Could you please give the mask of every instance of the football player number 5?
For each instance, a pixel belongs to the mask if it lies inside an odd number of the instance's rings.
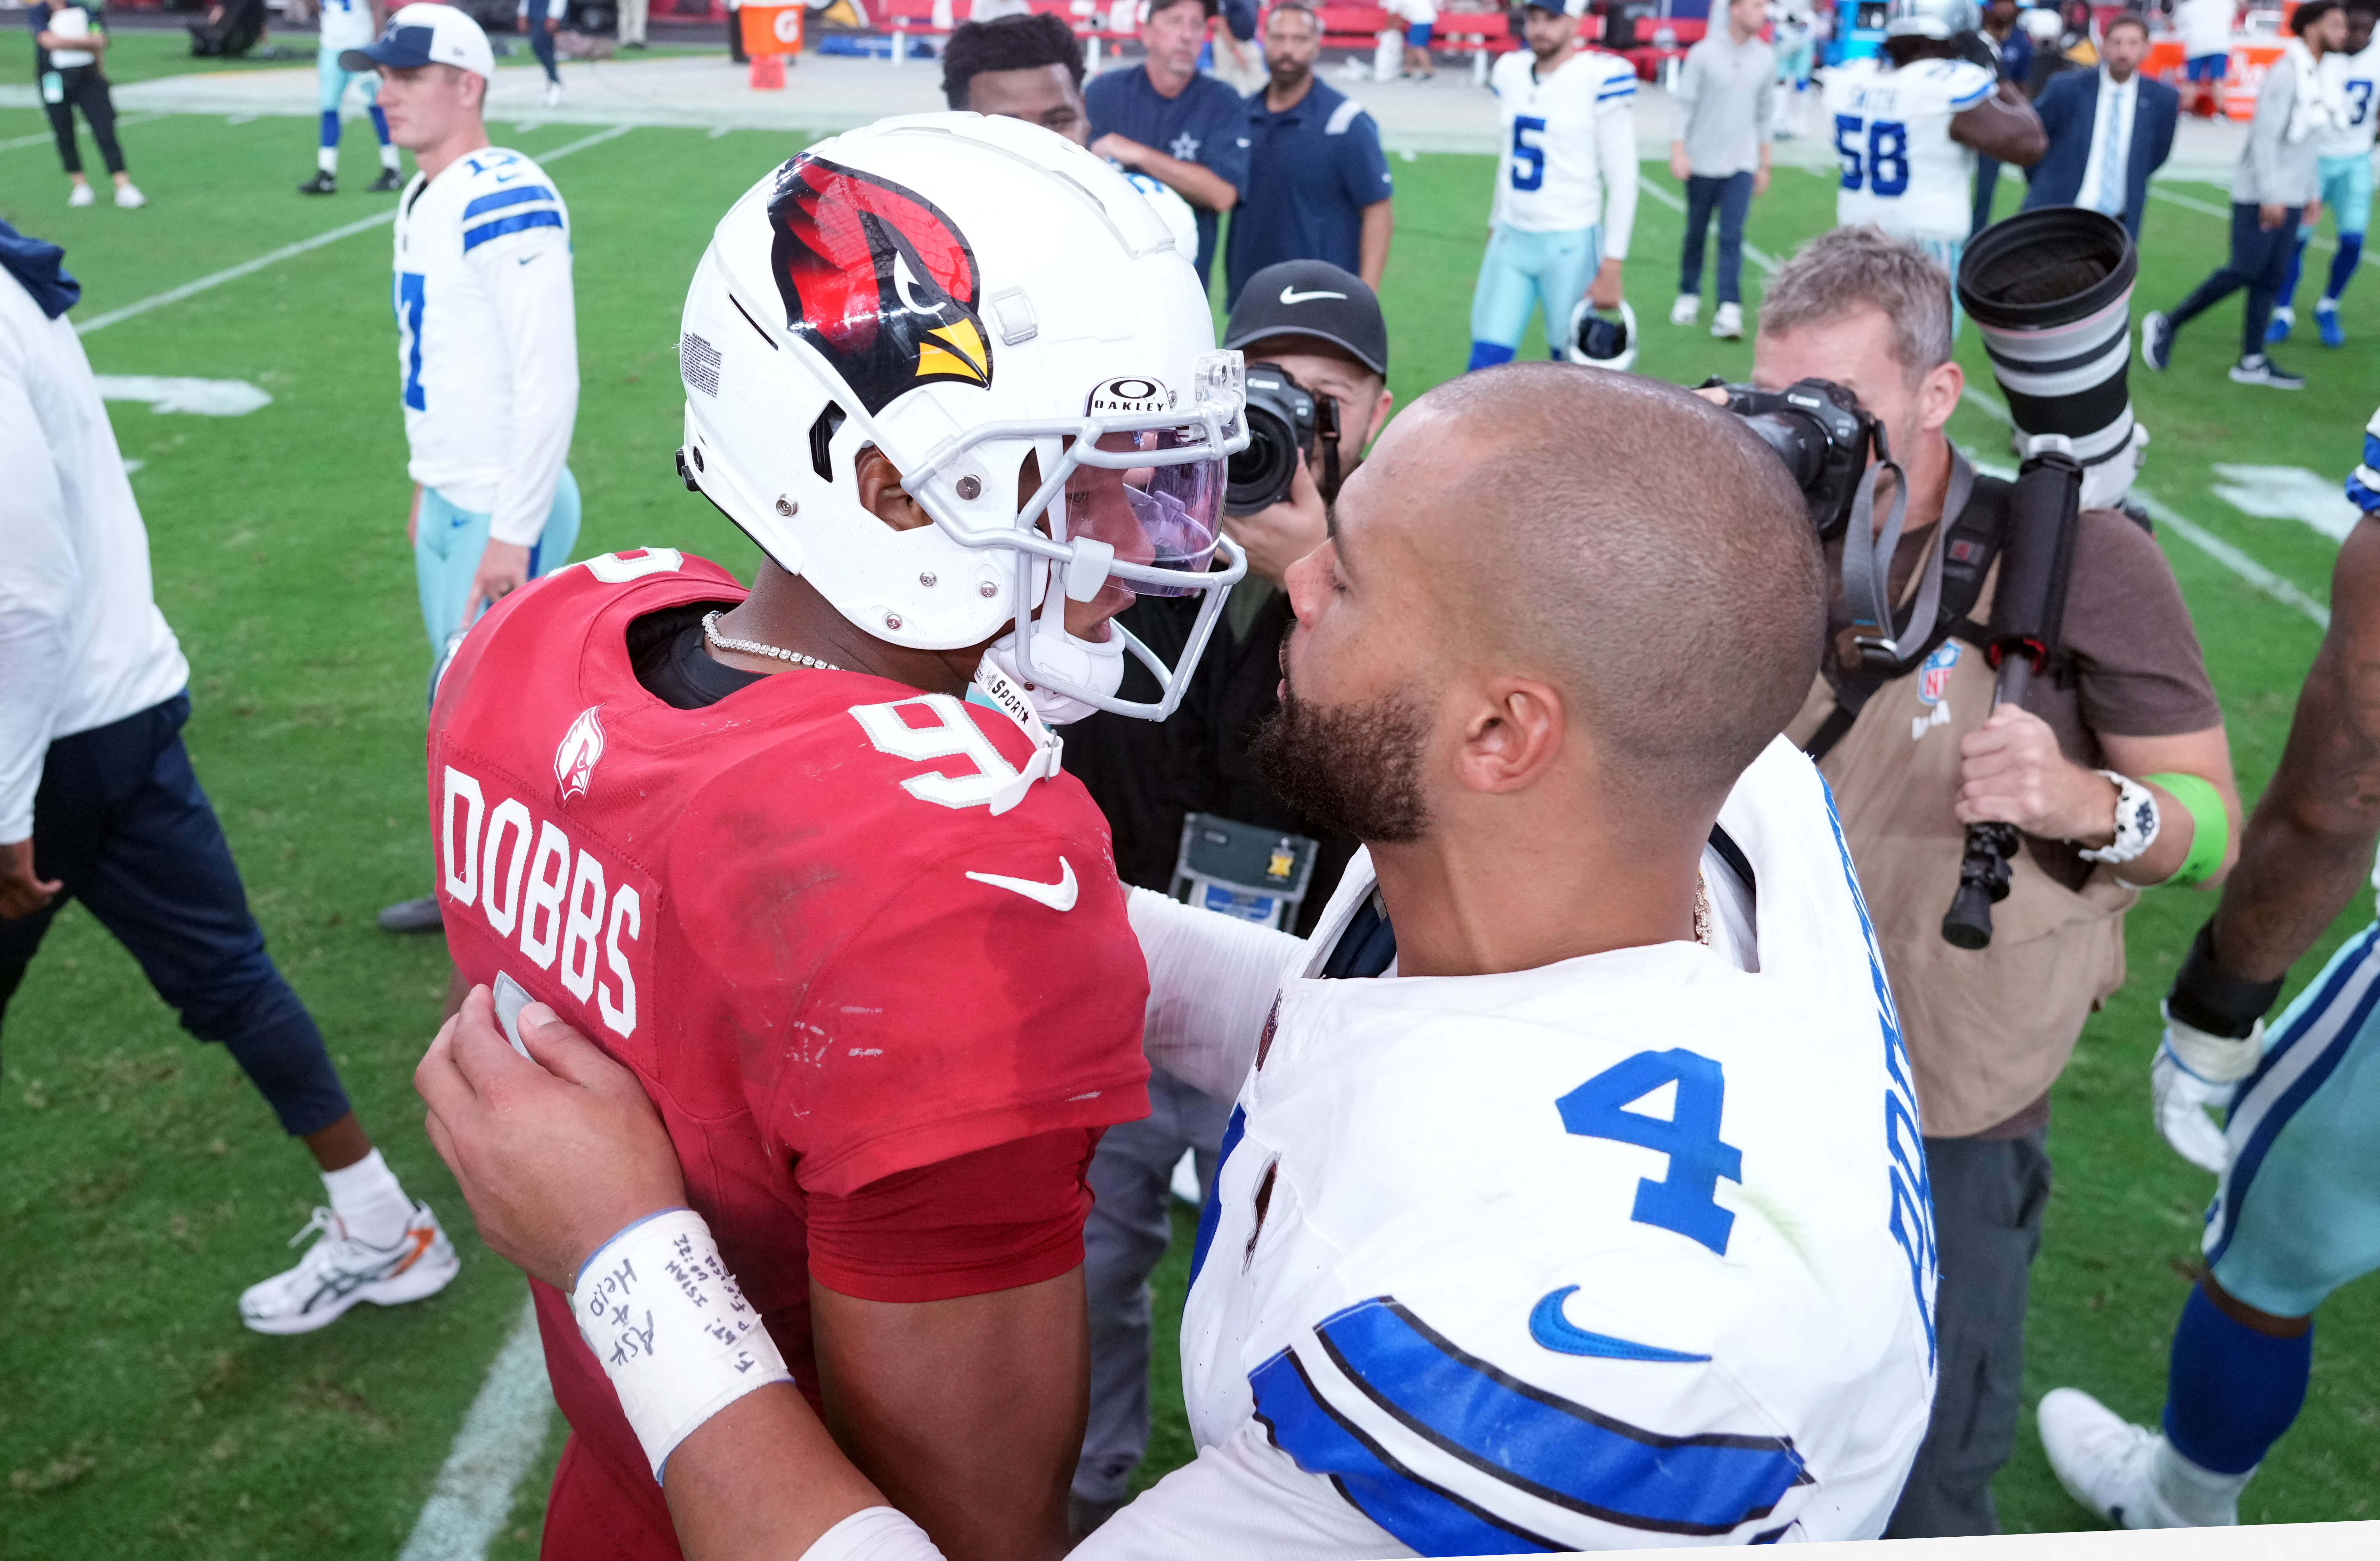
[[[1523,191],[1536,191],[1543,184],[1546,153],[1542,146],[1530,138],[1543,134],[1547,122],[1541,117],[1520,116],[1513,122],[1512,188]]]
[[[1633,1221],[1673,1231],[1724,1255],[1735,1215],[1715,1201],[1717,1180],[1742,1181],[1742,1152],[1719,1140],[1725,1088],[1720,1064],[1685,1049],[1639,1053],[1592,1078],[1556,1102],[1564,1128],[1572,1135],[1620,1141],[1667,1156],[1666,1175],[1658,1182],[1647,1177],[1638,1183],[1631,1216]],[[1664,1087],[1674,1085],[1673,1102],[1668,1120],[1628,1107]]]
[[[1858,191],[1864,185],[1874,196],[1895,198],[1906,190],[1909,181],[1906,127],[1902,122],[1885,120],[1864,121],[1859,116],[1837,115],[1835,118],[1835,147],[1842,163],[1841,189]]]

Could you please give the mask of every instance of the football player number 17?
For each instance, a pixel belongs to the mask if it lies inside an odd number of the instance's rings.
[[[1529,192],[1538,189],[1543,184],[1546,155],[1543,146],[1530,138],[1544,133],[1548,122],[1540,116],[1518,116],[1513,121],[1512,159],[1511,177],[1512,189]]]
[[[1901,122],[1879,119],[1865,122],[1860,116],[1840,114],[1835,116],[1835,147],[1842,163],[1841,189],[1857,191],[1864,185],[1875,197],[1892,198],[1905,192],[1909,183],[1906,126]]]
[[[1719,1139],[1724,1096],[1723,1072],[1719,1063],[1685,1049],[1639,1053],[1595,1076],[1555,1102],[1565,1129],[1572,1135],[1622,1142],[1662,1154],[1669,1160],[1662,1180],[1640,1179],[1631,1214],[1633,1221],[1676,1232],[1724,1256],[1735,1215],[1716,1202],[1716,1184],[1720,1177],[1742,1183],[1742,1153]],[[1669,1120],[1627,1108],[1669,1084],[1676,1087]]]

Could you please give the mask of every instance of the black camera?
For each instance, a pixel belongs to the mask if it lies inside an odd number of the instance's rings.
[[[1260,362],[1245,365],[1245,420],[1250,440],[1245,449],[1230,457],[1225,498],[1226,513],[1236,516],[1250,515],[1283,501],[1290,492],[1300,451],[1315,454],[1318,435],[1321,438],[1319,488],[1326,499],[1334,496],[1339,483],[1338,463],[1339,409],[1334,397],[1311,394],[1278,364]]]
[[[1817,378],[1801,380],[1781,392],[1767,392],[1713,378],[1703,388],[1721,387],[1728,392],[1728,408],[1780,457],[1803,495],[1820,538],[1830,540],[1845,530],[1872,450],[1880,460],[1889,456],[1882,425],[1859,405],[1854,395],[1836,384]]]

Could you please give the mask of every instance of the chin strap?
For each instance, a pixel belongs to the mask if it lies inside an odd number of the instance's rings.
[[[1939,607],[1946,545],[1950,524],[1965,510],[1975,476],[1967,459],[1953,447],[1949,480],[1941,514],[1925,563],[1918,595],[1905,629],[1899,637],[1892,631],[1895,618],[1889,590],[1889,569],[1903,530],[1908,505],[1908,480],[1900,468],[1888,458],[1872,465],[1862,477],[1848,522],[1841,562],[1842,580],[1862,661],[1871,666],[1897,668],[1912,658],[1932,636]],[[1893,506],[1880,535],[1874,525],[1874,494],[1881,474],[1889,469],[1896,480]]]
[[[1035,780],[1056,777],[1060,774],[1063,739],[1048,727],[1021,689],[986,655],[979,660],[972,682],[982,701],[1008,716],[1034,745],[1035,752],[1014,778],[995,794],[990,805],[992,816],[1000,816],[1022,802]]]

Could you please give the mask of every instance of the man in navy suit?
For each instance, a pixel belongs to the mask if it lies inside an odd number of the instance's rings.
[[[2145,24],[2137,13],[2126,13],[2107,24],[2097,71],[2070,70],[2051,78],[2034,104],[2048,135],[2048,151],[2032,170],[2024,208],[2077,204],[2119,217],[2138,239],[2150,176],[2171,153],[2180,101],[2175,88],[2142,76],[2139,68],[2150,46]]]

